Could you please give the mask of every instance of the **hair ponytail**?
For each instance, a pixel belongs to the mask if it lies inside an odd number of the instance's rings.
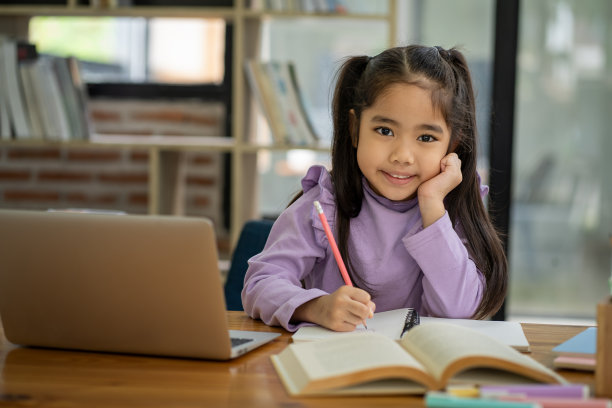
[[[348,239],[350,228],[350,219],[355,217],[360,213],[363,196],[362,180],[361,173],[357,161],[356,148],[353,143],[353,137],[358,137],[358,117],[351,118],[352,113],[359,115],[360,110],[356,110],[355,102],[360,99],[356,93],[363,74],[370,60],[369,56],[356,56],[348,59],[344,62],[337,74],[335,90],[332,102],[333,138],[333,143],[331,152],[332,166],[331,176],[334,187],[337,205],[336,214],[336,229],[338,236],[338,247],[343,259],[347,260],[348,273],[355,284],[362,287],[367,284],[354,272],[348,251]]]

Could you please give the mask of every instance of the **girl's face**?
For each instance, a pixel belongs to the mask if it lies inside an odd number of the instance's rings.
[[[394,201],[400,201],[415,198],[419,185],[440,173],[440,161],[447,153],[450,141],[450,132],[441,113],[433,107],[430,91],[414,85],[402,84],[393,84],[386,89],[369,108],[363,110],[360,119],[357,147],[357,159],[359,167],[373,190],[378,194]]]

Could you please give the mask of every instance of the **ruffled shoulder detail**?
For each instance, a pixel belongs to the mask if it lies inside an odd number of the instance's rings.
[[[309,202],[305,204],[310,206],[309,212],[312,226],[315,233],[316,241],[323,246],[329,248],[323,225],[320,219],[319,215],[314,206],[314,201],[319,201],[332,232],[335,231],[335,224],[336,204],[330,172],[323,166],[317,165],[311,167],[301,182],[304,193],[302,198]]]
[[[324,166],[318,165],[314,165],[309,168],[305,176],[301,181],[302,188],[305,194],[314,187],[318,185],[327,190],[333,191],[332,185],[331,176],[329,172]]]

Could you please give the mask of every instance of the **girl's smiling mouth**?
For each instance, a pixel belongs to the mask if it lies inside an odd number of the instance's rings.
[[[387,180],[394,184],[406,184],[412,180],[415,176],[414,175],[410,175],[398,174],[390,173],[381,170],[381,172]]]

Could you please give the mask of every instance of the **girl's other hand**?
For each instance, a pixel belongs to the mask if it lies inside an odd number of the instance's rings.
[[[421,184],[418,188],[419,207],[420,207],[423,220],[423,227],[427,227],[444,215],[445,210],[443,201],[447,194],[460,184],[462,180],[461,165],[461,161],[456,153],[450,153],[441,159],[440,166],[440,173]]]
[[[345,285],[330,294],[319,297],[307,302],[296,309],[293,316],[293,321],[309,321],[332,330],[345,332],[354,330],[368,318],[372,317],[375,309],[375,305],[371,300],[370,295],[365,291],[361,289]]]
[[[440,173],[432,178],[421,184],[418,189],[418,195],[419,199],[432,199],[443,200],[450,191],[451,191],[462,182],[461,161],[456,153],[450,153],[441,159],[440,166]]]

